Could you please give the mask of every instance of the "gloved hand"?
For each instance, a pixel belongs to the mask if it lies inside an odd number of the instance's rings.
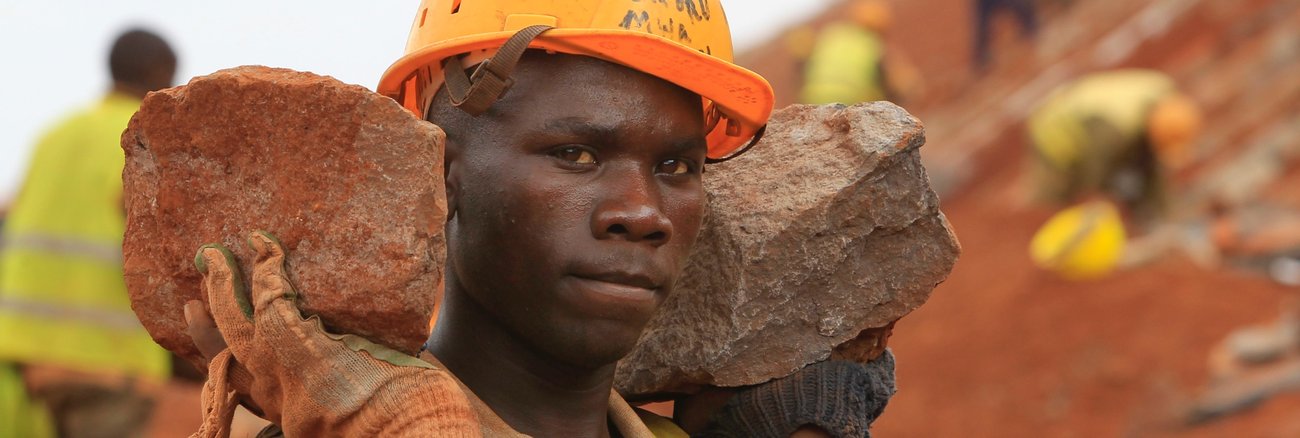
[[[220,245],[206,245],[199,250],[194,263],[203,275],[203,285],[216,327],[229,347],[210,360],[209,379],[204,388],[205,422],[196,437],[228,436],[230,420],[238,396],[252,403],[264,418],[280,425],[287,436],[472,436],[480,434],[477,420],[464,393],[451,375],[429,363],[352,335],[326,334],[318,317],[304,319],[295,304],[297,293],[288,280],[284,265],[285,254],[280,244],[266,232],[251,234],[250,244],[258,254],[253,272],[251,297],[243,283],[232,253]]]
[[[788,438],[806,426],[812,426],[834,437],[870,437],[869,427],[883,412],[889,400],[896,391],[894,372],[894,357],[888,349],[878,359],[866,364],[843,360],[832,360],[811,365],[790,376],[740,390],[712,418],[711,424],[704,432],[694,435],[706,437],[759,437]]]

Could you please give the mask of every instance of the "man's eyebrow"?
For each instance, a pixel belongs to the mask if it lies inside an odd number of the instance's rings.
[[[617,126],[594,123],[589,119],[578,117],[569,117],[548,121],[543,129],[549,132],[562,133],[592,139],[600,143],[612,145],[620,142],[620,131]],[[673,154],[690,155],[699,150],[707,150],[707,140],[703,137],[678,138],[669,143],[669,152]]]
[[[694,137],[690,138],[686,138],[673,141],[670,145],[670,149],[673,154],[687,155],[691,155],[700,151],[707,153],[707,140],[703,137]]]
[[[617,126],[602,125],[594,123],[589,119],[578,117],[567,117],[548,121],[543,128],[547,131],[575,135],[594,139],[604,143],[611,144],[617,142],[618,138],[618,130]]]

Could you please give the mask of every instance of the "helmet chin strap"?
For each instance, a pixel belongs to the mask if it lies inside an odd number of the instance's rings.
[[[519,61],[533,40],[554,27],[547,25],[533,25],[525,28],[516,33],[501,47],[496,55],[479,64],[471,75],[466,75],[461,56],[448,57],[443,64],[443,72],[451,103],[455,107],[473,116],[481,115],[513,85],[514,81],[511,77]]]
[[[720,158],[706,158],[706,164],[716,164],[732,160],[744,154],[760,142],[764,135],[768,125],[764,125],[759,128],[749,142],[744,146],[727,156]]]
[[[513,73],[523,55],[533,40],[554,27],[547,25],[533,25],[525,28],[514,34],[499,50],[495,55],[479,64],[472,74],[467,75],[462,56],[449,57],[443,63],[444,82],[449,94],[451,105],[473,116],[478,116],[484,113],[514,85]],[[706,160],[708,164],[721,163],[735,158],[743,154],[759,142],[767,128],[765,124],[755,134],[748,144],[726,157]],[[709,118],[714,120],[709,124],[710,131],[720,118],[727,118],[728,132],[732,130],[734,122],[723,114],[714,106],[710,111]]]

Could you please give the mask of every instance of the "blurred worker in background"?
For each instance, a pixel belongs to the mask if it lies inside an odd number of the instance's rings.
[[[1104,197],[1115,202],[1139,224],[1149,224],[1166,213],[1168,207],[1166,173],[1189,162],[1191,145],[1201,129],[1202,117],[1198,105],[1177,90],[1172,79],[1160,72],[1134,69],[1095,73],[1058,88],[1028,119],[1028,132],[1033,154],[1033,181],[1039,200],[1062,205],[1072,204],[1093,197]]]
[[[802,84],[807,70],[807,63],[817,40],[817,29],[807,23],[788,28],[780,37],[783,49],[791,58],[791,67],[795,75],[792,83]]]
[[[1036,34],[1038,29],[1037,14],[1032,0],[975,0],[975,30],[974,63],[977,71],[982,71],[988,68],[990,61],[990,47],[993,30],[993,22],[999,12],[1004,11],[1013,14],[1019,24],[1022,37],[1031,38]]]
[[[66,118],[47,133],[37,144],[24,182],[11,208],[0,254],[0,368],[0,436],[38,436],[54,432],[63,437],[121,437],[142,436],[153,408],[153,393],[170,374],[170,355],[152,341],[130,308],[123,276],[121,244],[125,225],[121,178],[124,159],[119,137],[146,93],[171,86],[178,61],[170,46],[159,36],[144,30],[131,30],[119,36],[112,47],[109,59],[113,87],[99,102]]]
[[[920,92],[920,77],[910,63],[897,54],[886,55],[885,36],[892,22],[892,8],[883,0],[853,0],[849,5],[847,19],[829,24],[820,31],[808,53],[800,99],[800,103],[813,104],[843,103],[848,104],[885,100],[897,102],[916,97]],[[798,39],[798,33],[795,39],[787,41],[787,46]]]
[[[1201,129],[1202,117],[1198,105],[1177,90],[1172,79],[1160,72],[1134,69],[1096,73],[1067,84],[1053,92],[1030,116],[1027,125],[1032,152],[1030,181],[1038,200],[1061,206],[1084,203],[1064,211],[1039,232],[1033,245],[1034,258],[1039,265],[1061,272],[1067,277],[1086,277],[1108,273],[1124,251],[1127,227],[1137,235],[1149,233],[1166,217],[1169,209],[1167,173],[1188,163],[1192,144]],[[1157,244],[1139,245],[1154,249],[1137,252],[1163,253],[1175,236],[1171,234]],[[1065,260],[1088,261],[1085,274],[1066,267]],[[1084,245],[1103,238],[1107,244]],[[1088,254],[1080,253],[1088,246]]]

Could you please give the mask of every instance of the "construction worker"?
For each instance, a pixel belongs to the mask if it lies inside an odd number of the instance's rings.
[[[301,319],[284,267],[284,251],[270,235],[256,232],[248,239],[258,254],[247,289],[230,253],[216,244],[203,247],[196,258],[211,309],[196,301],[185,307],[192,339],[212,364],[204,401],[209,418],[199,436],[221,435],[233,404],[228,387],[291,436],[687,436],[675,423],[631,408],[612,388],[615,363],[632,349],[652,315],[673,288],[699,232],[706,200],[702,184],[704,164],[741,154],[760,135],[773,107],[774,94],[764,79],[733,64],[729,27],[717,0],[674,2],[595,0],[579,2],[423,0],[404,56],[387,70],[377,89],[446,130],[447,260],[444,302],[425,351],[417,360],[352,336],[327,336],[317,321]],[[862,437],[893,390],[891,358],[871,366],[827,361],[782,382],[740,390],[740,396],[718,406],[719,424],[737,436],[809,434]],[[746,406],[743,395],[783,394],[778,405]],[[793,384],[807,391],[786,391]]]
[[[1199,108],[1190,98],[1178,92],[1172,79],[1157,71],[1134,69],[1095,73],[1058,88],[1028,117],[1027,128],[1032,150],[1030,182],[1039,200],[1062,206],[1082,203],[1086,206],[1064,212],[1040,232],[1034,244],[1039,264],[1050,268],[1067,259],[1090,258],[1092,265],[1081,275],[1066,273],[1067,277],[1091,277],[1111,271],[1116,263],[1141,264],[1177,244],[1180,232],[1172,227],[1153,234],[1168,210],[1166,173],[1189,162],[1191,146],[1202,124]],[[1091,257],[1070,252],[1080,250],[1079,242],[1098,240],[1114,243],[1114,236],[1139,236],[1151,233],[1151,237],[1116,245],[1095,246]],[[1102,259],[1114,262],[1108,266],[1096,266]],[[1129,246],[1126,262],[1118,257]]]
[[[847,19],[827,24],[820,32],[806,62],[800,102],[807,104],[854,103],[886,100],[897,101],[903,97],[911,97],[918,85],[919,77],[905,60],[891,55],[887,63],[884,37],[892,21],[892,9],[884,0],[852,0],[849,6]]]
[[[152,392],[170,375],[170,355],[154,343],[131,311],[123,277],[121,245],[125,222],[121,178],[124,159],[119,138],[146,92],[170,86],[176,66],[176,55],[162,38],[146,30],[131,30],[117,37],[108,59],[114,85],[107,96],[89,108],[72,115],[51,129],[37,144],[28,173],[5,224],[0,259],[0,373],[0,436],[39,436],[50,431],[50,425],[34,424],[50,419],[59,437],[125,437],[142,435],[153,406]]]
[[[1198,134],[1202,123],[1199,107],[1188,97],[1178,92],[1172,79],[1162,73],[1150,70],[1133,69],[1096,73],[1060,87],[1029,117],[1027,125],[1033,153],[1033,185],[1037,188],[1039,200],[1060,204],[1070,204],[1091,196],[1102,196],[1112,200],[1141,223],[1149,223],[1166,213],[1168,199],[1165,174],[1189,162],[1192,143]]]

